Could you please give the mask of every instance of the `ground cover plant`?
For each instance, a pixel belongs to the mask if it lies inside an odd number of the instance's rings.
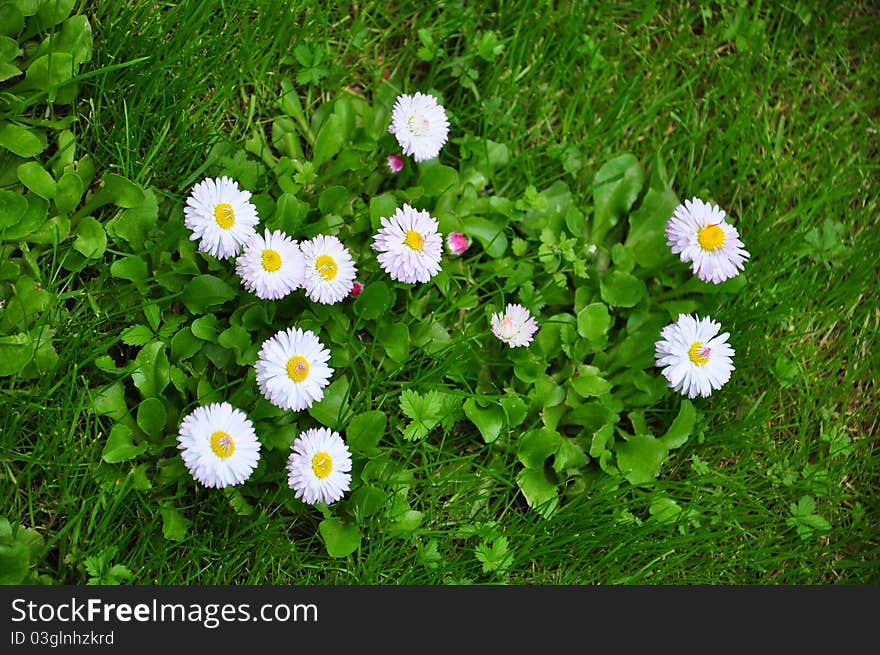
[[[5,582],[105,584],[816,583],[877,582],[876,406],[877,172],[876,9],[868,6],[710,4],[656,9],[653,5],[504,3],[491,7],[360,6],[97,3],[31,2],[4,3],[0,239],[3,507],[0,511],[0,574]],[[301,244],[305,270],[332,254],[332,275],[292,284],[272,297],[238,256],[246,244],[211,248],[193,209],[199,183],[222,178],[248,193],[260,237],[279,230]],[[672,389],[654,353],[680,315],[708,316],[728,332],[735,371],[710,386]],[[736,229],[748,256],[715,283],[668,245],[669,220],[693,197],[724,209],[725,229]],[[310,333],[329,354],[320,391],[269,392],[265,345],[287,328]],[[225,402],[246,414],[254,435],[211,428],[213,453],[242,465],[235,484],[220,483],[178,448],[188,416]],[[410,149],[392,132],[395,102],[420,92],[439,100],[449,124],[437,152]],[[420,253],[442,235],[439,268],[396,269],[381,235],[392,216],[428,215],[409,225]],[[338,435],[345,447],[320,440],[338,468],[291,450],[300,435]],[[689,356],[695,370],[723,351],[709,337]],[[341,475],[320,492],[303,481],[309,469]],[[534,328],[518,334],[502,317],[527,312]],[[341,294],[331,284],[349,256],[353,267]],[[289,379],[319,370],[310,354]]]

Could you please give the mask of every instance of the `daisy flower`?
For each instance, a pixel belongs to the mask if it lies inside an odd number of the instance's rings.
[[[280,299],[303,285],[305,270],[304,260],[297,243],[281,231],[277,230],[271,233],[267,229],[264,236],[256,235],[245,244],[244,251],[236,260],[236,270],[245,288],[263,299]]]
[[[461,233],[453,231],[448,234],[446,238],[446,244],[449,252],[454,255],[461,255],[469,248],[470,244],[468,237]]]
[[[330,504],[341,498],[345,492],[349,490],[352,464],[350,451],[339,434],[326,428],[314,428],[301,433],[293,442],[288,462],[288,484],[296,493],[296,497],[309,504],[322,503]]]
[[[323,399],[323,390],[334,370],[326,365],[331,353],[325,349],[313,332],[296,328],[289,328],[278,332],[272,337],[263,342],[255,365],[257,384],[263,396],[279,408],[297,411],[308,408],[315,402]]]
[[[682,262],[691,262],[692,271],[703,281],[718,283],[736,276],[743,268],[743,262],[751,256],[744,248],[736,228],[724,221],[726,212],[695,197],[676,207],[673,215],[666,224],[665,233],[668,245],[674,254],[679,254]]]
[[[405,155],[412,155],[416,161],[430,160],[437,157],[448,136],[448,121],[444,109],[433,96],[417,92],[414,96],[403,94],[398,97],[393,108],[389,132],[394,134]]]
[[[492,315],[490,321],[492,333],[499,339],[512,347],[527,346],[532,340],[534,334],[538,329],[538,325],[527,309],[518,304],[508,304],[504,312],[499,312]]]
[[[256,234],[254,227],[259,220],[255,206],[250,202],[251,192],[239,189],[237,182],[225,176],[217,179],[208,178],[196,184],[187,200],[184,210],[186,227],[192,231],[191,240],[200,239],[198,249],[220,259],[225,259],[237,254],[245,243]]]
[[[697,396],[708,397],[714,389],[719,389],[728,381],[734,368],[731,361],[734,351],[727,343],[729,332],[718,335],[721,325],[709,318],[680,314],[677,321],[663,328],[661,335],[662,339],[655,343],[656,367],[663,367],[661,372],[668,381],[671,388],[691,398]]]
[[[318,235],[312,239],[301,243],[300,247],[305,263],[304,285],[307,296],[313,301],[325,304],[334,304],[345,298],[352,288],[356,273],[356,267],[350,253],[337,237],[328,235]]]
[[[404,162],[403,158],[399,156],[394,154],[390,154],[387,158],[388,167],[392,173],[397,173],[404,168]]]
[[[244,412],[233,407],[228,401],[199,407],[184,418],[179,428],[178,443],[185,464],[194,478],[208,488],[220,488],[241,483],[248,479],[260,459],[260,443],[255,433],[253,425]]]
[[[426,282],[439,272],[443,240],[437,229],[439,223],[425,211],[419,211],[404,203],[403,209],[398,208],[393,216],[380,219],[382,227],[374,237],[372,248],[380,253],[378,259],[381,266],[393,279],[407,283]]]

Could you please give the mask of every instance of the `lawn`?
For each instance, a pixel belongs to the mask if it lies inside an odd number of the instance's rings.
[[[388,3],[42,2],[21,0],[4,5],[0,98],[0,453],[0,580],[33,584],[875,584],[879,581],[878,431],[880,190],[877,185],[880,58],[880,13],[873,3],[616,3],[608,2]],[[301,240],[334,233],[352,250],[363,295],[323,307],[297,292],[282,300],[262,301],[240,286],[234,264],[197,251],[184,224],[184,205],[196,182],[225,174],[251,192],[264,224]],[[207,489],[191,478],[176,447],[179,424],[197,406],[225,400],[245,410],[256,424],[263,455],[251,480],[233,487]],[[293,324],[314,330],[332,353],[333,376],[324,400],[305,411],[280,411],[260,395],[252,370],[262,340]],[[686,398],[669,387],[653,364],[654,341],[679,312],[710,316],[729,331],[735,369],[729,382],[708,397]],[[700,282],[666,247],[661,228],[677,203],[696,196],[722,207],[751,255],[742,274],[719,285]],[[443,232],[460,229],[472,242],[460,258],[444,252],[442,273],[426,284],[389,280],[369,245],[380,220],[406,202],[432,213]],[[321,425],[341,432],[353,450],[352,490],[339,503],[314,507],[294,497],[284,466],[297,433]],[[401,149],[387,130],[395,97],[419,91],[437,96],[449,116],[449,138],[436,160],[407,163],[395,176],[384,160]],[[490,333],[489,316],[511,302],[529,307],[541,327],[528,348],[509,348]]]

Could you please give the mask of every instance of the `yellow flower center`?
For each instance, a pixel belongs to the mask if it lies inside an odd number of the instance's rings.
[[[286,367],[289,378],[295,382],[301,382],[306,379],[309,373],[309,363],[301,356],[293,356],[288,362]]]
[[[321,255],[316,260],[315,265],[318,272],[325,280],[330,281],[334,279],[338,271],[338,265],[332,257],[328,255]]]
[[[698,228],[698,241],[700,246],[705,250],[710,252],[717,250],[723,246],[725,242],[725,236],[724,232],[720,226],[716,224],[710,224]]]
[[[271,249],[267,249],[262,252],[262,267],[268,272],[273,272],[281,268],[282,263],[280,255],[277,251]]]
[[[316,476],[320,479],[327,477],[332,472],[333,462],[329,453],[321,451],[315,454],[312,459],[311,465]]]
[[[688,355],[691,362],[698,366],[705,366],[709,361],[710,348],[706,347],[705,348],[701,342],[694,342],[688,351]]]
[[[214,210],[214,217],[219,227],[225,230],[230,229],[235,223],[235,214],[231,205],[227,203],[219,203]]]
[[[217,456],[224,459],[229,457],[235,452],[235,444],[230,434],[224,431],[216,431],[210,436],[211,449]]]
[[[413,250],[420,252],[423,251],[425,239],[420,233],[414,230],[408,230],[403,243]]]

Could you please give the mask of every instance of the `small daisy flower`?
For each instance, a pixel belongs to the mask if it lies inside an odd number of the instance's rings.
[[[723,281],[736,276],[743,268],[743,262],[751,256],[744,248],[736,228],[725,222],[725,212],[718,207],[704,202],[696,197],[675,208],[673,215],[666,224],[665,233],[668,245],[674,254],[679,254],[682,262],[691,262],[692,271],[703,281],[718,284]]]
[[[399,156],[394,154],[390,154],[387,158],[388,166],[391,172],[395,174],[402,170],[404,166],[404,162],[403,158]]]
[[[448,137],[448,121],[444,109],[433,96],[417,92],[414,96],[403,94],[398,97],[393,108],[391,124],[388,130],[395,136],[405,155],[412,155],[417,162],[436,158]]]
[[[736,353],[727,343],[729,332],[718,335],[721,325],[709,318],[680,314],[677,321],[663,328],[660,340],[655,343],[656,367],[663,367],[661,372],[668,381],[671,388],[691,398],[697,396],[708,397],[714,389],[719,389],[728,381],[734,368],[731,358]]]
[[[356,297],[362,293],[363,289],[363,284],[358,281],[354,281],[351,289],[349,293],[350,297]]]
[[[252,423],[244,413],[227,402],[198,407],[184,418],[179,428],[178,443],[185,464],[195,479],[208,488],[220,488],[241,483],[249,478],[260,458],[260,445]]]
[[[538,325],[527,309],[518,304],[508,304],[504,312],[499,312],[492,315],[490,321],[492,333],[499,339],[512,347],[527,346],[532,340],[534,334],[538,329]]]
[[[302,433],[293,442],[288,462],[288,484],[296,493],[296,497],[309,504],[322,503],[330,504],[341,498],[350,487],[352,462],[350,451],[339,434],[326,428],[313,428]]]
[[[304,285],[307,296],[313,301],[325,304],[334,304],[344,299],[351,291],[356,273],[356,267],[350,253],[337,237],[329,235],[318,235],[312,239],[301,243],[300,249],[304,257],[305,265]]]
[[[454,255],[461,255],[469,248],[470,244],[468,237],[461,233],[453,231],[448,234],[446,238],[446,244],[449,252]]]
[[[297,243],[281,231],[277,230],[271,233],[267,229],[264,236],[256,235],[245,244],[244,251],[236,260],[236,270],[245,288],[263,299],[280,299],[302,286],[305,274],[305,263]]]
[[[272,337],[263,342],[255,365],[257,384],[264,397],[279,408],[297,411],[311,407],[314,402],[320,401],[323,397],[323,390],[333,372],[326,364],[330,357],[330,353],[321,343],[313,332],[296,328],[289,328],[278,332]]]
[[[393,216],[380,219],[382,227],[374,237],[372,248],[380,253],[378,259],[381,266],[393,279],[406,283],[427,282],[440,271],[443,239],[437,230],[438,222],[425,211],[419,211],[404,203],[403,209],[398,208]]]
[[[244,244],[256,234],[254,227],[259,220],[255,206],[250,202],[251,192],[239,189],[237,182],[225,176],[217,179],[208,178],[196,184],[187,200],[184,210],[186,227],[192,231],[191,240],[200,239],[198,249],[220,259],[225,259],[236,255]]]

